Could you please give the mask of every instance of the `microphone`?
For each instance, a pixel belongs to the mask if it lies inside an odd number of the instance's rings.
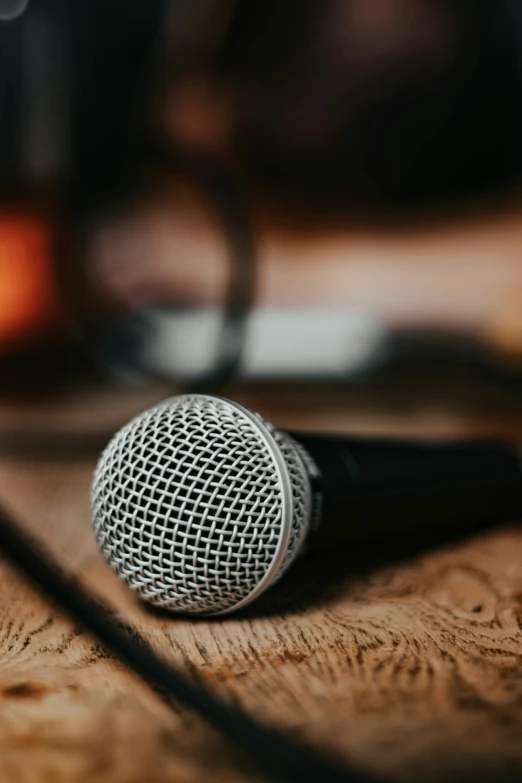
[[[520,450],[503,444],[424,444],[283,433],[257,414],[235,402],[210,395],[190,394],[174,397],[137,416],[114,436],[97,463],[92,486],[92,511],[95,534],[103,554],[116,574],[145,601],[175,612],[196,615],[221,615],[244,607],[275,583],[303,551],[408,535],[422,535],[439,527],[458,532],[481,523],[514,518],[522,511],[522,467]]]

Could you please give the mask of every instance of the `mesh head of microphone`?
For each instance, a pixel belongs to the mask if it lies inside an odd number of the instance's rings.
[[[307,472],[295,443],[255,413],[231,401],[206,395],[187,395],[171,398],[135,418],[115,435],[100,458],[92,485],[92,508],[95,533],[104,556],[118,576],[148,602],[175,612],[206,615],[226,613],[244,606],[275,582],[293,562],[307,534],[311,512],[311,490]]]

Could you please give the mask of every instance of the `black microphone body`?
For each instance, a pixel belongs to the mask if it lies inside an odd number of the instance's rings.
[[[436,532],[456,534],[496,521],[514,521],[522,517],[522,452],[513,446],[491,443],[417,443],[292,433],[292,437],[303,446],[317,468],[319,476],[311,477],[315,502],[314,520],[308,542],[309,547],[315,549],[409,536],[419,539],[432,537]]]
[[[99,459],[92,486],[93,525],[101,550],[117,574],[144,599],[160,607],[186,614],[217,615],[243,608],[280,579],[300,554],[315,549],[359,546],[422,545],[467,532],[494,521],[512,521],[522,517],[522,457],[516,446],[488,443],[423,443],[286,433],[277,429],[260,415],[231,400],[202,394],[188,394],[168,399],[136,417],[116,434]]]

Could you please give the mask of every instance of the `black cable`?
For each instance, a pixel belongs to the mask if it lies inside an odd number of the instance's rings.
[[[199,154],[179,153],[169,140],[156,134],[143,139],[143,147],[149,160],[159,165],[162,169],[186,176],[202,191],[218,219],[228,251],[228,283],[222,309],[222,324],[215,359],[212,366],[205,373],[189,382],[184,392],[215,393],[234,378],[241,364],[248,320],[254,300],[257,263],[257,247],[247,198],[239,177],[227,166],[210,157]],[[157,373],[157,379],[164,381],[169,379]]]
[[[369,783],[376,780],[329,760],[302,744],[259,723],[240,711],[227,705],[177,671],[154,652],[136,629],[127,627],[115,619],[109,608],[91,597],[81,588],[76,579],[65,573],[54,560],[12,517],[5,509],[0,508],[0,549],[8,560],[63,611],[80,624],[132,670],[150,687],[168,702],[173,698],[190,708],[235,744],[257,768],[273,779],[293,783]]]
[[[189,172],[210,199],[222,227],[229,251],[228,286],[222,313],[223,321],[215,362],[206,374],[194,380],[190,386],[192,392],[210,392],[221,388],[237,374],[242,358],[248,320],[254,301],[257,264],[257,248],[247,199],[237,178],[226,168],[211,160],[200,157],[189,160],[185,155],[184,162]],[[168,163],[169,147],[157,150],[162,153],[164,162]]]

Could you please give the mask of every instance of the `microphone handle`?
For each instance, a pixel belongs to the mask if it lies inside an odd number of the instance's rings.
[[[310,548],[326,548],[348,543],[352,544],[408,536],[418,539],[433,537],[435,533],[458,534],[490,522],[522,519],[522,451],[513,446],[491,443],[419,443],[356,439],[300,434],[291,436],[302,444],[317,466],[321,477],[312,480],[316,501],[316,518],[309,539]]]

